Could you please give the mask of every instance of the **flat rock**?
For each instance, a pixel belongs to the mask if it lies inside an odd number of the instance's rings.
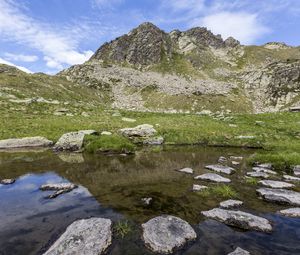
[[[53,143],[53,142],[43,137],[38,136],[36,137],[28,137],[16,139],[12,139],[0,140],[0,149],[6,149],[23,148],[42,147],[48,147],[54,144]]]
[[[287,204],[299,206],[300,204],[300,193],[294,191],[282,189],[262,188],[256,190],[260,197],[261,197],[265,200],[270,202],[274,202],[282,204]]]
[[[96,255],[103,254],[106,250],[111,244],[112,240],[112,224],[111,220],[107,219],[99,218],[90,218],[76,221],[71,224],[62,235],[50,248],[44,255],[73,255],[77,254],[92,255]]]
[[[239,156],[230,156],[230,160],[238,161],[242,161],[243,159],[243,157]]]
[[[220,203],[220,207],[224,209],[226,209],[238,207],[244,204],[243,203],[243,202],[238,200],[234,200],[230,199],[231,200],[227,200]]]
[[[247,175],[251,177],[262,178],[269,178],[269,175],[267,173],[261,172],[247,172]]]
[[[247,251],[239,247],[237,248],[232,252],[227,255],[249,255],[251,254]]]
[[[298,181],[296,182],[300,181],[300,178],[298,177],[287,175],[283,175],[283,178],[288,181]]]
[[[240,164],[241,163],[237,161],[233,161],[230,163],[234,166],[239,166]]]
[[[299,176],[300,176],[300,165],[298,165],[293,168],[294,175]]]
[[[15,181],[15,179],[2,179],[1,181],[0,179],[0,184],[5,185],[10,185],[14,183]]]
[[[40,187],[40,190],[45,191],[55,191],[55,192],[47,197],[47,198],[52,199],[57,197],[62,194],[70,192],[74,189],[77,188],[77,185],[70,183],[59,183],[57,184],[45,184]]]
[[[143,239],[145,243],[152,251],[160,253],[172,253],[175,249],[180,247],[184,245],[187,241],[196,239],[197,236],[193,228],[185,221],[177,217],[166,215],[154,218],[142,225],[143,231]]]
[[[279,211],[279,213],[285,216],[292,217],[300,217],[300,209],[299,207],[297,208],[292,208],[286,209]]]
[[[80,130],[82,131],[74,132],[67,133],[63,135],[62,135],[55,145],[53,149],[57,151],[61,151],[65,150],[72,151],[76,151],[82,149],[85,135],[90,135],[98,133],[94,130]]]
[[[236,169],[227,166],[219,165],[207,165],[209,166],[205,166],[205,168],[219,173],[230,174],[232,174],[235,170]]]
[[[201,185],[193,184],[193,186],[192,190],[195,191],[200,191],[204,190],[208,188],[207,186]]]
[[[154,136],[157,132],[152,125],[146,124],[142,124],[144,125],[140,125],[133,128],[128,128],[120,129],[119,132],[124,136],[129,138],[136,137],[149,137]]]
[[[285,182],[280,181],[268,180],[262,180],[258,182],[264,186],[272,188],[291,188],[295,186],[295,185]]]
[[[227,158],[223,156],[221,156],[220,158],[219,156],[218,163],[222,164],[227,163]]]
[[[258,164],[257,167],[261,168],[270,169],[270,171],[273,167],[271,163],[265,163],[261,164]]]
[[[217,174],[211,173],[208,173],[204,174],[194,177],[194,179],[199,180],[203,180],[215,182],[220,183],[230,183],[231,181],[230,179],[223,177]]]
[[[182,168],[184,169],[177,170],[180,172],[189,174],[193,174],[194,170],[193,172],[193,169],[189,168]]]
[[[274,175],[277,175],[277,172],[271,170],[266,168],[258,167],[253,167],[252,170],[259,173],[261,172]]]
[[[202,214],[207,217],[219,221],[228,225],[248,230],[255,230],[264,232],[268,232],[272,231],[272,227],[270,223],[267,219],[253,215],[252,214],[240,211],[227,210],[218,208],[216,208],[209,211],[203,211]]]

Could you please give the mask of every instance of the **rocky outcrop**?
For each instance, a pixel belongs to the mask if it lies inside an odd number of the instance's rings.
[[[300,206],[300,193],[294,191],[282,189],[262,188],[256,190],[260,197],[269,202],[273,202],[281,204],[286,204]]]
[[[53,149],[56,151],[65,151],[63,150],[72,151],[77,151],[81,149],[82,149],[85,135],[97,134],[95,133],[98,133],[94,130],[82,130],[82,131],[66,133],[67,134],[62,135],[55,145]]]
[[[206,173],[208,174],[204,174],[194,177],[195,180],[201,180],[214,182],[221,183],[230,183],[231,181],[230,179],[223,177],[217,174],[211,173]]]
[[[12,139],[0,140],[0,149],[8,149],[23,148],[27,148],[46,147],[50,147],[53,143],[53,142],[43,137],[38,136],[36,137],[28,137],[16,139]]]
[[[145,245],[149,247],[153,251],[159,253],[166,253],[164,254],[172,253],[175,249],[185,245],[187,241],[194,240],[197,236],[195,232],[191,226],[185,221],[177,217],[167,215],[163,216],[160,216],[152,219],[142,225],[143,231],[143,238]]]
[[[95,255],[99,255],[104,253],[111,244],[112,240],[112,224],[111,220],[107,219],[99,218],[90,218],[76,221],[69,226],[66,230],[64,234],[56,241],[44,255],[67,255],[76,254]]]
[[[252,214],[240,211],[225,210],[225,209],[216,208],[209,211],[203,211],[202,214],[207,217],[221,222],[231,226],[236,227],[243,229],[250,230],[255,230],[265,232],[270,232],[272,231],[272,227],[270,223],[267,219],[253,215]]]

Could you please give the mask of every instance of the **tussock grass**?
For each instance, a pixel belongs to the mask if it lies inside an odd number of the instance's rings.
[[[212,186],[202,191],[197,193],[198,194],[201,196],[205,196],[206,197],[211,196],[215,196],[220,197],[226,199],[232,198],[236,198],[238,195],[237,193],[231,186],[222,184],[223,185]]]
[[[122,220],[124,221],[119,221],[115,224],[114,228],[114,232],[115,231],[117,236],[121,237],[122,239],[126,237],[126,236],[132,232],[132,227],[130,223],[126,220]]]

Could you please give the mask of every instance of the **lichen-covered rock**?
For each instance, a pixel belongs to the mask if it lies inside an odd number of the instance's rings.
[[[142,225],[143,231],[143,239],[146,245],[153,251],[159,253],[172,253],[175,249],[185,245],[187,241],[194,240],[197,236],[195,232],[191,226],[185,221],[177,217],[166,215],[164,216],[160,216],[152,219]]]
[[[272,231],[272,227],[270,223],[267,219],[260,217],[256,216],[252,214],[240,211],[226,210],[224,209],[216,208],[209,211],[203,211],[202,214],[207,217],[219,221],[228,225],[248,230],[255,230],[264,232],[268,232]]]
[[[111,244],[112,240],[112,229],[111,231],[112,224],[111,220],[107,219],[99,218],[90,218],[76,221],[71,224],[66,230],[64,234],[56,241],[44,255],[73,255],[77,254],[92,255],[98,255],[103,254],[106,250]]]
[[[258,182],[264,186],[272,188],[281,188],[279,189],[286,188],[291,188],[295,186],[295,185],[285,182],[280,181],[268,180],[262,180]]]
[[[220,165],[207,165],[209,166],[205,166],[205,168],[219,173],[230,174],[234,173],[235,171],[235,169],[231,167]]]
[[[261,197],[265,200],[271,202],[273,202],[281,204],[288,204],[293,205],[300,206],[300,193],[295,191],[288,190],[282,189],[262,188],[256,190],[260,197]]]
[[[53,142],[43,137],[38,136],[36,137],[27,137],[23,138],[13,139],[0,140],[0,149],[5,149],[24,148],[45,147],[47,147],[52,146]]]
[[[203,180],[215,182],[220,183],[230,183],[231,181],[230,179],[223,177],[217,174],[211,173],[207,173],[205,174],[204,174],[194,177],[195,180]]]

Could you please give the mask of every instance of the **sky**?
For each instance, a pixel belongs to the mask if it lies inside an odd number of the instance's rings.
[[[273,41],[284,42],[293,46],[300,46],[300,0],[138,0],[6,0],[0,0],[0,63],[13,65],[27,72],[44,72],[50,74],[54,74],[67,67],[85,62],[102,44],[126,33],[140,24],[147,21],[151,22],[167,32],[178,29],[183,31],[193,27],[206,27],[214,33],[222,35],[223,39],[232,36],[246,45],[254,44],[259,45]]]

